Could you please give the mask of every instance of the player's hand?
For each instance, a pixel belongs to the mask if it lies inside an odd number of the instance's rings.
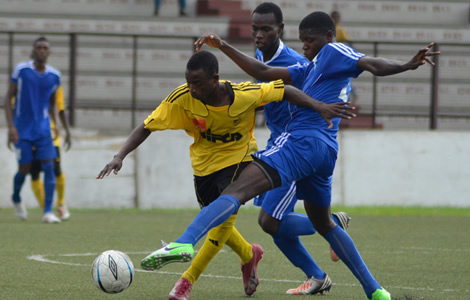
[[[16,127],[12,127],[8,129],[8,138],[7,145],[9,150],[13,151],[13,149],[11,145],[16,145],[19,139],[19,136]]]
[[[113,171],[114,174],[117,175],[122,166],[122,159],[118,157],[115,156],[111,162],[107,164],[101,172],[100,172],[96,178],[99,179],[103,179],[105,175],[106,176],[107,176]]]
[[[68,151],[71,147],[72,143],[71,140],[71,136],[70,132],[67,131],[65,137],[64,143],[64,147],[65,151]]]
[[[211,34],[204,35],[198,38],[194,44],[195,46],[196,52],[200,51],[201,48],[203,44],[206,44],[211,47],[216,48],[220,48],[222,45],[222,39],[218,36],[216,34],[210,33]]]
[[[434,45],[434,41],[425,48],[419,50],[418,52],[408,63],[410,69],[413,70],[417,69],[420,66],[426,64],[424,63],[428,63],[434,67],[435,63],[429,59],[429,57],[439,55],[441,51],[431,52],[430,51]]]
[[[335,103],[328,104],[324,103],[320,109],[317,109],[318,112],[328,124],[328,129],[332,128],[333,124],[331,121],[334,117],[335,118],[339,117],[343,119],[350,119],[356,117],[356,114],[354,113],[355,107],[351,106],[350,102],[339,102]]]

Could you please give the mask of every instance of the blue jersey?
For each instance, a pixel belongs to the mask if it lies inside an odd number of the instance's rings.
[[[44,73],[40,73],[35,69],[33,61],[29,61],[18,64],[15,68],[11,77],[11,82],[17,84],[17,91],[14,109],[14,124],[18,132],[20,139],[29,140],[34,140],[45,137],[50,137],[51,133],[49,111],[50,98],[60,84],[60,80],[61,76],[59,71],[47,65]]]
[[[282,134],[286,129],[287,125],[292,118],[292,114],[297,107],[287,101],[281,101],[279,102],[273,102],[264,106],[264,110],[267,126],[270,130],[271,134],[267,144],[267,148],[274,142],[275,138]],[[284,44],[281,40],[279,46],[271,60],[265,62],[261,51],[257,49],[256,52],[256,59],[270,66],[287,67],[291,66],[308,64],[308,60],[294,50],[284,45]]]
[[[295,66],[289,67],[290,76],[294,85],[308,95],[318,100],[326,103],[347,102],[351,88],[350,83],[351,77],[356,78],[361,74],[362,70],[358,69],[357,62],[364,54],[359,53],[347,45],[340,43],[329,43],[323,47],[310,64],[301,66]],[[336,137],[339,126],[340,118],[335,118],[332,120],[333,126],[330,130],[327,124],[318,112],[304,107],[298,107],[293,114],[293,119],[288,125],[287,131],[293,133],[304,135],[315,136],[323,140],[337,151],[338,147]]]

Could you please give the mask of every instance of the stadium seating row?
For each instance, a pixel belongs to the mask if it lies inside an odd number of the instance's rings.
[[[68,96],[70,32],[78,32],[76,55],[77,62],[76,93],[76,107],[101,108],[129,108],[132,90],[133,35],[139,35],[137,42],[137,107],[145,109],[153,108],[175,87],[185,82],[183,74],[186,61],[193,52],[193,38],[207,32],[214,32],[225,38],[230,35],[230,17],[165,18],[150,17],[153,0],[6,0],[9,4],[0,14],[0,47],[0,74],[8,74],[8,32],[14,32],[13,64],[28,59],[31,48],[31,41],[44,32],[55,32],[46,36],[51,40],[53,53],[48,61],[62,72],[65,91]],[[470,36],[468,21],[469,2],[454,0],[443,3],[439,1],[344,1],[271,0],[282,7],[286,22],[284,38],[287,44],[302,53],[297,28],[300,12],[318,10],[341,10],[343,23],[358,50],[369,55],[374,55],[372,42],[379,41],[379,55],[406,61],[419,48],[429,41],[456,44],[451,46],[440,46],[447,55],[441,55],[439,63],[440,95],[439,110],[448,113],[460,112],[470,114],[470,109],[464,100],[470,97],[470,59],[468,55]],[[429,110],[431,67],[425,67],[416,71],[378,80],[377,89],[380,95],[377,107],[382,112],[405,112],[424,113]],[[372,104],[372,76],[365,74],[354,82],[362,112],[370,112]],[[252,79],[218,51],[214,51],[219,60],[222,78],[239,82]],[[209,2],[223,2],[226,7],[235,2],[248,12],[264,1],[240,0],[205,0]],[[0,75],[0,94],[5,94],[8,80],[8,75]],[[196,0],[189,0],[188,14],[195,16],[196,12]],[[241,49],[252,56],[255,49],[250,45],[245,45]],[[168,0],[162,2],[166,7],[177,6],[176,0]],[[392,45],[388,42],[406,42],[419,44]]]
[[[434,26],[446,24],[453,25],[469,25],[469,4],[467,0],[427,1],[420,1],[398,0],[393,1],[359,0],[354,1],[348,0],[331,1],[327,0],[318,0],[314,1],[308,0],[270,0],[282,8],[285,21],[297,23],[300,18],[312,11],[322,11],[329,12],[336,10],[341,12],[341,19],[344,24],[355,23],[401,24],[413,25],[432,25]],[[262,2],[262,0],[242,0],[242,7],[250,11]],[[302,15],[298,16],[301,11]]]

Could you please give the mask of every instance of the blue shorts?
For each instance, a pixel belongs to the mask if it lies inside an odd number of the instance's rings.
[[[269,191],[260,195],[254,199],[254,205],[262,207],[264,211],[274,218],[278,220],[282,220],[284,215],[293,212],[297,201],[296,192],[296,183],[292,181],[292,183],[284,185]]]
[[[297,198],[311,202],[316,205],[322,207],[328,207],[331,203],[331,188],[333,171],[335,166],[337,155],[336,150],[330,147],[318,137],[310,136],[297,135],[285,132],[278,138],[273,146],[268,149],[254,153],[254,156],[276,169],[281,179],[283,185],[289,184],[296,180],[297,188]]]
[[[35,160],[43,161],[56,158],[57,154],[51,138],[49,137],[44,137],[33,141],[20,139],[16,145],[16,154],[18,162],[21,165],[29,163]]]

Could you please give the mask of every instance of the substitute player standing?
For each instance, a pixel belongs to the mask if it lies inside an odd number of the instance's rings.
[[[42,221],[46,223],[57,223],[61,221],[52,212],[53,199],[55,187],[55,180],[53,162],[56,156],[51,134],[50,121],[50,115],[55,121],[55,94],[61,79],[60,72],[46,64],[50,51],[50,45],[46,38],[41,37],[34,41],[32,55],[33,60],[21,63],[16,66],[11,76],[10,84],[5,99],[5,110],[8,127],[8,148],[11,144],[15,145],[19,169],[14,178],[14,183],[12,199],[15,209],[15,214],[21,219],[25,220],[27,216],[26,208],[21,200],[20,193],[26,176],[30,171],[32,161],[36,159],[41,161],[41,168],[44,173],[44,180],[45,202]],[[15,105],[13,109],[11,102],[11,97],[15,97]],[[32,157],[34,148],[36,152],[36,157]]]

